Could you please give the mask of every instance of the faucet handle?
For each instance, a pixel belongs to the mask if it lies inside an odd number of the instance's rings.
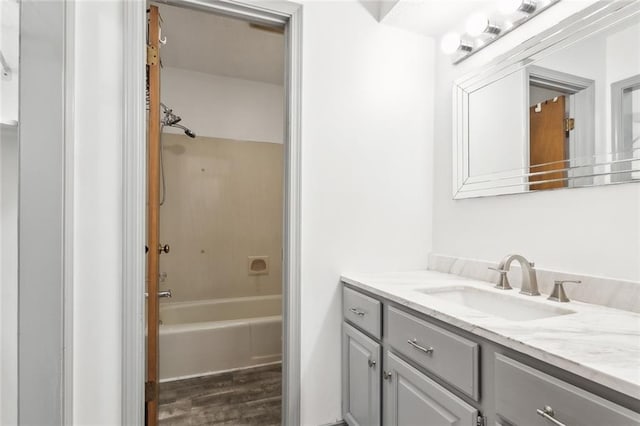
[[[567,296],[564,289],[563,284],[566,283],[574,283],[578,284],[582,282],[579,280],[554,280],[554,288],[551,294],[547,299],[563,303],[569,302],[571,300]]]
[[[506,275],[508,271],[509,270],[493,267],[488,267],[488,269],[493,270],[499,273],[500,277],[498,282],[495,286],[495,288],[498,288],[504,290],[508,290],[512,289],[512,288],[509,283],[508,279]]]

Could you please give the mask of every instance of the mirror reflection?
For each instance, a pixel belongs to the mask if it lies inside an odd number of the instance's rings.
[[[637,12],[586,37],[568,37],[569,41],[551,44],[543,51],[522,61],[526,65],[468,89],[467,103],[461,112],[464,116],[462,121],[468,123],[462,149],[465,158],[461,164],[466,175],[456,197],[480,196],[628,182],[640,179],[640,19]]]

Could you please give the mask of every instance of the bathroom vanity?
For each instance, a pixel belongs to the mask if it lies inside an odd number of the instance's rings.
[[[495,289],[491,283],[430,271],[406,273],[343,276],[342,408],[344,420],[351,426],[397,425],[640,425],[640,314],[579,302],[563,303],[548,301],[545,296],[528,296],[519,294],[517,289],[507,291]]]

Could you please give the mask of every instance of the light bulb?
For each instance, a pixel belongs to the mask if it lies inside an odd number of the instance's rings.
[[[477,13],[472,15],[467,19],[465,28],[467,33],[472,37],[476,37],[482,34],[486,30],[489,25],[489,21],[486,15],[481,13]]]
[[[441,40],[440,46],[442,51],[446,54],[451,54],[455,53],[458,49],[461,43],[460,34],[453,32],[451,32],[444,35]]]

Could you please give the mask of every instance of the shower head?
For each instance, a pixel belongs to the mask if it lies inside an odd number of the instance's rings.
[[[186,127],[179,124],[173,124],[169,126],[172,127],[174,127],[182,129],[186,135],[192,138],[196,138],[196,134],[190,129]]]

